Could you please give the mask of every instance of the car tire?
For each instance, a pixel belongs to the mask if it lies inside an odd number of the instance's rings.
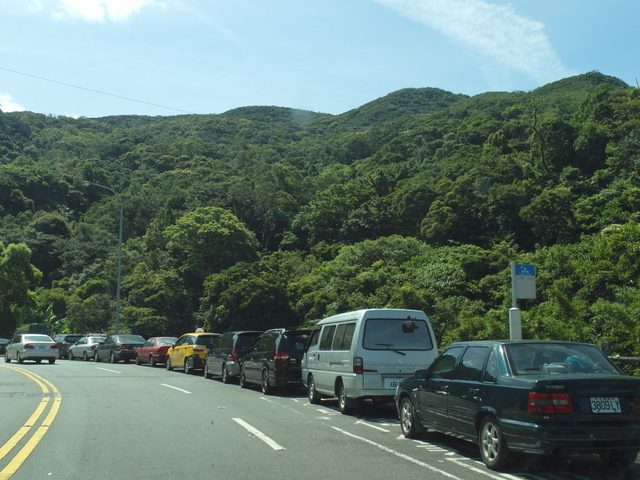
[[[222,365],[221,378],[221,382],[225,384],[227,384],[231,382],[231,378],[228,370],[225,363]]]
[[[87,362],[89,359],[88,355],[86,351],[84,351],[82,357],[83,361]]]
[[[510,458],[509,450],[502,434],[501,428],[496,418],[490,415],[484,418],[481,423],[478,436],[478,441],[480,448],[481,457],[486,466],[493,470],[503,469],[508,463]]]
[[[166,370],[170,371],[174,369],[173,368],[170,357],[168,355],[166,359],[165,366]]]
[[[203,377],[206,379],[210,379],[211,377],[211,373],[209,370],[208,363],[205,359],[203,366]]]
[[[308,398],[310,404],[319,404],[321,401],[321,397],[318,393],[315,387],[315,382],[313,378],[313,375],[309,375],[307,382]]]
[[[245,371],[243,366],[240,367],[239,382],[239,386],[242,388],[248,388],[249,385],[248,384],[246,378]]]
[[[5,363],[11,363],[11,359],[9,357],[8,353],[5,353]]]
[[[156,366],[156,363],[152,355],[150,355],[149,360],[149,366],[153,368],[154,367]]]
[[[140,364],[141,366],[141,361],[138,355],[136,353],[135,358],[135,364],[139,366]]]
[[[69,350],[68,359],[71,361],[75,360],[75,358],[72,352],[70,351]]]
[[[416,418],[413,403],[409,397],[405,397],[400,401],[399,408],[399,415],[401,430],[403,434],[406,438],[414,439],[420,436],[416,426]]]
[[[24,363],[24,361],[21,357],[19,352],[17,352],[16,355],[16,362],[20,364]]]
[[[261,379],[261,390],[264,395],[270,395],[272,394],[274,389],[273,388],[270,384],[269,379],[269,373],[268,369],[264,368],[262,372]]]
[[[110,359],[110,363],[117,363],[116,356],[115,358],[115,353],[112,351],[110,354],[109,361]]]
[[[339,409],[341,413],[347,415],[351,414],[360,407],[360,401],[356,399],[351,399],[347,397],[345,388],[343,384],[340,384],[338,392],[338,403]]]
[[[49,358],[49,364],[54,364],[56,359],[54,358]]]
[[[190,360],[189,358],[185,358],[184,365],[184,373],[187,374],[192,374],[193,372],[193,368],[190,364]]]

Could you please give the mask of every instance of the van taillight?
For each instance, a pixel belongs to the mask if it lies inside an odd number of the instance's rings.
[[[353,373],[360,374],[364,373],[363,359],[360,357],[354,357],[353,362]]]
[[[236,349],[232,349],[230,356],[230,360],[236,362],[240,359],[239,358],[238,352]]]
[[[570,413],[573,411],[571,399],[567,393],[544,393],[530,392],[528,397],[527,408],[528,412],[534,414],[563,414]]]
[[[285,361],[289,359],[290,355],[289,353],[284,352],[276,351],[274,355],[274,361]]]

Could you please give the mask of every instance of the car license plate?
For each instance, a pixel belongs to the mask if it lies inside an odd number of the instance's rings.
[[[384,388],[387,389],[396,389],[398,385],[403,379],[401,378],[385,378],[384,381]]]
[[[621,413],[621,409],[620,400],[618,397],[591,397],[590,401],[591,407],[593,413]]]

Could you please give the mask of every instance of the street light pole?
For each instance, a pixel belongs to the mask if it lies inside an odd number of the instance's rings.
[[[116,296],[116,302],[115,323],[114,334],[119,335],[121,292],[122,260],[123,230],[123,222],[124,204],[122,195],[110,187],[92,182],[84,181],[85,185],[92,185],[103,188],[116,195],[120,203],[119,232],[119,236],[117,260],[117,273]]]

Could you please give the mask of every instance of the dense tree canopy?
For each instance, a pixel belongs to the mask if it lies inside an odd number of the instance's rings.
[[[543,86],[531,92],[489,93],[469,97],[431,88],[399,90],[339,116],[275,107],[243,107],[218,115],[186,115],[171,117],[118,116],[92,119],[43,116],[32,112],[0,113],[0,281],[1,335],[9,335],[17,323],[35,319],[49,321],[56,332],[111,331],[116,287],[120,201],[124,208],[121,329],[145,335],[178,334],[202,325],[212,330],[308,325],[328,314],[365,307],[423,308],[432,319],[442,345],[457,339],[508,336],[507,311],[511,305],[509,262],[534,262],[539,273],[537,299],[522,301],[525,336],[611,343],[616,353],[638,355],[640,293],[637,251],[640,234],[640,91],[614,78],[593,71]],[[117,196],[94,185],[110,186]]]

